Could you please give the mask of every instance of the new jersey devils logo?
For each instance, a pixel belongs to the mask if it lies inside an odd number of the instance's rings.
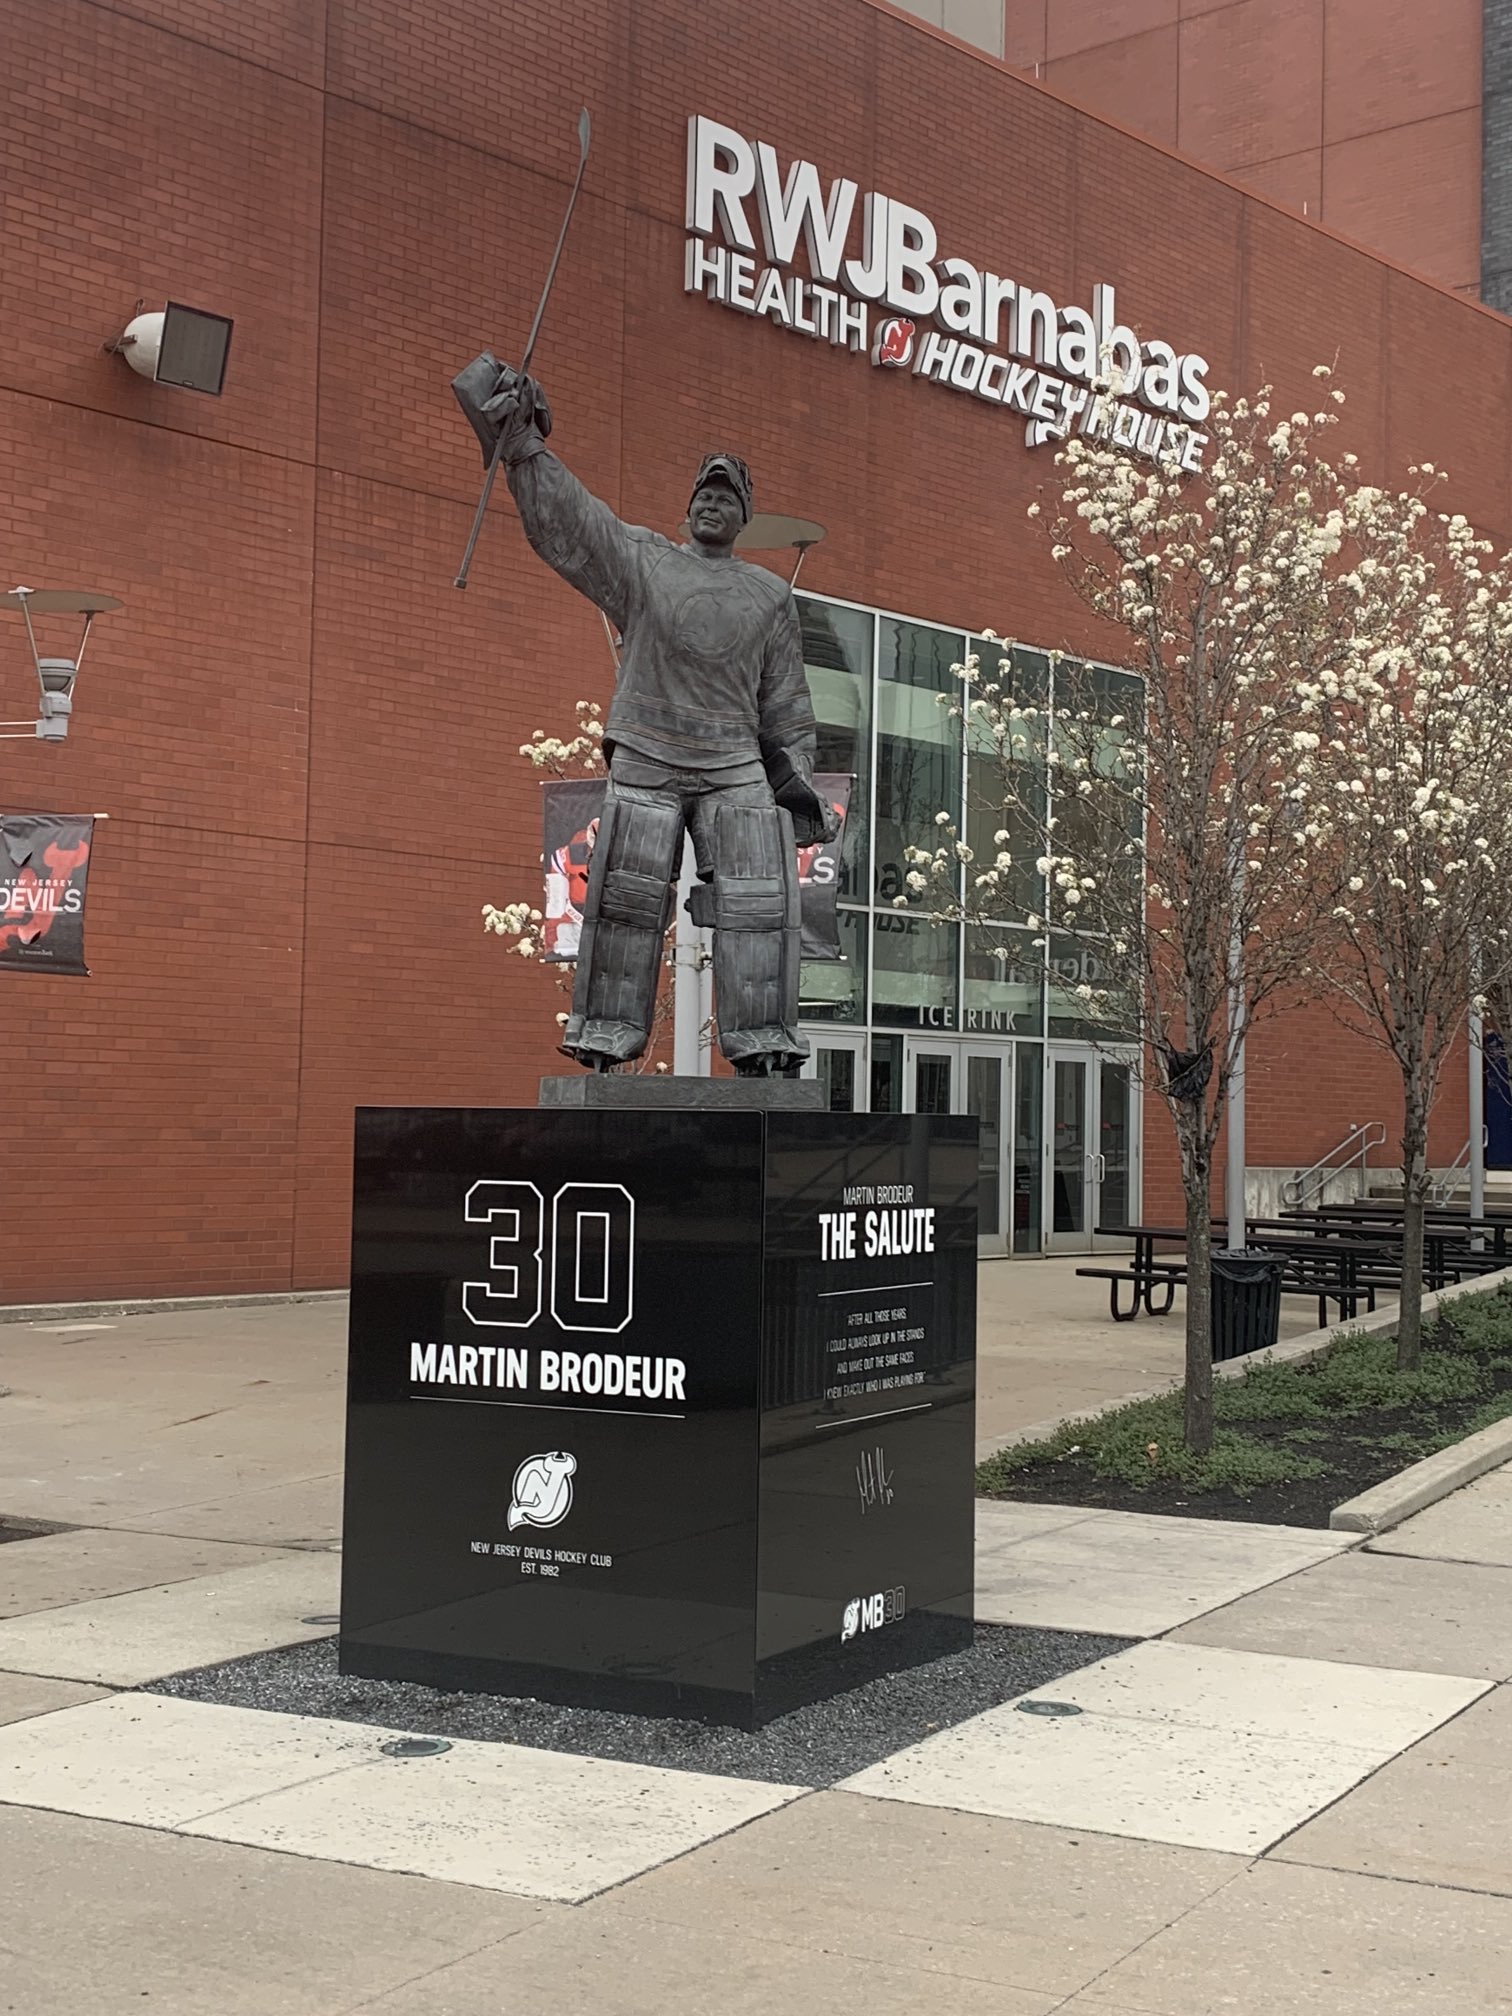
[[[899,367],[906,365],[911,359],[915,329],[914,321],[894,316],[879,323],[871,355],[872,364]]]
[[[573,1497],[572,1478],[577,1466],[575,1457],[571,1453],[559,1451],[537,1454],[526,1458],[515,1472],[507,1521],[509,1531],[524,1525],[549,1529],[564,1520],[571,1508]]]

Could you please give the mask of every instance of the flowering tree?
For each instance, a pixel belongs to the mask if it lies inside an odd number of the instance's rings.
[[[1318,916],[1332,904],[1309,859],[1321,730],[1307,693],[1338,658],[1328,586],[1343,539],[1342,512],[1315,506],[1337,486],[1319,448],[1332,408],[1275,419],[1265,390],[1251,400],[1214,399],[1209,465],[1201,475],[1140,464],[1092,438],[1073,438],[1059,451],[1060,495],[1044,514],[1054,554],[1084,605],[1108,627],[1108,657],[1138,675],[1132,700],[1118,705],[1102,669],[1053,653],[1047,693],[1032,690],[1027,657],[1008,645],[995,666],[968,658],[952,708],[964,717],[975,801],[964,837],[944,813],[935,847],[910,850],[907,902],[975,922],[1028,913],[1031,926],[1090,934],[1102,983],[1079,988],[1090,1015],[1142,1041],[1178,1139],[1187,1242],[1185,1438],[1189,1449],[1207,1452],[1213,1437],[1210,1284],[1212,1162],[1239,1044],[1249,1026],[1307,983]]]
[[[535,770],[556,779],[605,777],[606,769],[602,749],[604,726],[599,702],[580,700],[575,704],[576,730],[569,738],[555,737],[538,728],[518,752]],[[546,921],[541,908],[526,898],[501,905],[485,904],[482,910],[484,929],[509,940],[509,949],[522,959],[540,960],[546,947]],[[636,1072],[666,1072],[667,1064],[652,1062],[657,1039],[672,1011],[671,993],[663,987],[654,1012],[650,1044],[632,1068]],[[557,990],[571,996],[573,966],[558,964],[554,970]],[[554,1017],[559,1028],[569,1020],[565,1008]],[[669,945],[665,964],[670,968],[673,956]]]
[[[1403,1095],[1401,1151],[1404,1209],[1397,1365],[1407,1371],[1419,1361],[1425,1208],[1429,1191],[1428,1128],[1447,1052],[1466,1025],[1471,999],[1505,987],[1512,964],[1512,732],[1505,701],[1512,684],[1512,580],[1463,516],[1432,511],[1425,494],[1442,480],[1430,464],[1409,472],[1420,488],[1396,494],[1362,485],[1340,494],[1354,565],[1339,582],[1348,617],[1348,654],[1304,691],[1322,733],[1318,782],[1341,891],[1333,916],[1338,931],[1316,969],[1350,1024],[1385,1047],[1400,1069]]]

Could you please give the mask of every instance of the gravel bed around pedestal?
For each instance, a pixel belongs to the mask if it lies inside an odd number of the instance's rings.
[[[318,1640],[160,1679],[141,1691],[227,1705],[378,1725],[387,1730],[489,1742],[778,1783],[824,1787],[954,1724],[1124,1649],[1131,1640],[1100,1635],[979,1625],[971,1648],[905,1671],[891,1674],[748,1732],[691,1722],[562,1707],[530,1699],[442,1691],[418,1684],[348,1677],[338,1674],[335,1638]]]

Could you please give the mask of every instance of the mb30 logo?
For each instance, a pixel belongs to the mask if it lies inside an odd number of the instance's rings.
[[[842,1643],[861,1634],[901,1620],[906,1612],[905,1588],[901,1586],[848,1602],[843,1613],[841,1636]]]

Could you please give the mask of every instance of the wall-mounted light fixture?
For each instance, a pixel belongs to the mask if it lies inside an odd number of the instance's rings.
[[[121,608],[120,599],[95,591],[41,590],[21,586],[0,597],[0,607],[21,610],[40,690],[39,718],[34,722],[0,722],[0,739],[35,738],[53,741],[66,739],[72,712],[73,690],[94,617]],[[73,657],[42,657],[38,646],[33,618],[50,615],[83,617],[83,627],[78,650]]]
[[[119,336],[104,346],[107,352],[120,355],[138,375],[157,383],[219,396],[223,390],[233,319],[171,302],[162,310],[136,314]]]

